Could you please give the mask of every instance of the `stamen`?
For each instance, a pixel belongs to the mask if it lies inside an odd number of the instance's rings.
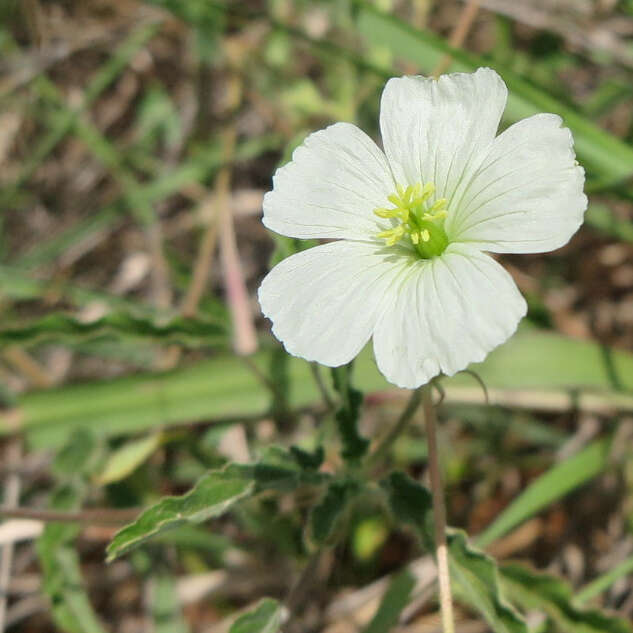
[[[388,230],[383,231],[377,234],[378,237],[385,239],[388,246],[391,246],[398,242],[403,236],[405,232],[405,228],[403,224],[400,225]]]
[[[433,183],[423,184],[419,182],[413,185],[404,186],[396,183],[396,193],[390,194],[387,198],[394,208],[381,207],[374,209],[374,214],[381,219],[391,220],[395,222],[394,226],[378,233],[377,237],[384,239],[387,246],[392,246],[406,237],[422,257],[426,258],[438,255],[446,248],[448,241],[443,225],[448,212],[446,198],[437,199],[431,205],[427,202],[435,192],[435,187]]]
[[[444,209],[447,203],[447,199],[445,198],[440,198],[434,202],[429,211],[432,213],[437,210]]]
[[[401,199],[398,195],[394,194],[392,194],[388,196],[388,200],[398,208],[403,208]]]
[[[376,208],[378,209],[374,209],[373,213],[379,217],[386,219],[393,218],[398,216],[398,209]]]

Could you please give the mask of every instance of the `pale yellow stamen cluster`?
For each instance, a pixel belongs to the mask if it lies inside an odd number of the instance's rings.
[[[386,246],[392,246],[401,240],[404,236],[408,236],[413,245],[417,246],[423,243],[428,243],[432,238],[432,234],[438,223],[447,216],[447,200],[443,198],[438,199],[429,206],[428,201],[435,191],[433,183],[424,184],[419,183],[405,187],[399,184],[395,185],[397,192],[388,196],[388,200],[393,204],[395,208],[376,208],[373,213],[383,219],[398,219],[400,223],[389,229],[379,232],[377,236],[385,240]]]

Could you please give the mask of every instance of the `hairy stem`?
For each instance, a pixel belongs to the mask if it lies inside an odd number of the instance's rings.
[[[453,633],[455,632],[448,559],[446,532],[446,511],[438,458],[437,429],[435,410],[432,400],[431,385],[427,384],[421,388],[421,396],[424,413],[428,447],[428,460],[433,501],[436,553],[438,572],[439,592],[443,633]]]

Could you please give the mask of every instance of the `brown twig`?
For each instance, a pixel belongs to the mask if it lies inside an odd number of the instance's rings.
[[[193,270],[192,278],[182,302],[180,312],[184,317],[193,317],[197,314],[199,303],[203,295],[211,273],[213,257],[217,240],[218,230],[216,198],[218,193],[216,184],[216,193],[206,197],[201,206],[201,216],[205,218],[206,226],[200,244]],[[213,215],[207,212],[213,208]]]
[[[0,572],[0,633],[5,630],[7,610],[7,601],[8,589],[13,562],[13,543],[8,543],[1,549]],[[5,501],[11,504],[17,504],[19,500],[21,484],[18,474],[9,474],[6,480],[4,496]],[[7,448],[7,461],[10,465],[14,465],[19,462],[21,455],[21,447],[18,439],[11,442]]]
[[[145,229],[149,253],[152,261],[151,276],[151,289],[154,303],[157,308],[162,309],[169,309],[172,299],[172,293],[169,278],[169,266],[164,253],[162,231],[160,220],[156,217],[152,221]]]
[[[75,512],[68,512],[15,507],[0,506],[0,517],[39,520],[46,522],[81,523],[102,524],[113,524],[126,523],[136,518],[141,510],[137,509],[98,509],[86,510]]]
[[[479,9],[479,0],[469,0],[460,13],[459,19],[454,28],[449,39],[449,44],[454,48],[458,48],[462,46],[471,28]],[[432,76],[436,78],[447,70],[453,59],[451,55],[447,53],[440,61],[432,73]]]
[[[229,167],[225,167],[218,176],[217,192],[218,217],[220,244],[220,251],[227,299],[231,313],[234,329],[234,347],[237,355],[249,355],[255,352],[257,348],[257,339],[244,278],[236,239],[234,222],[229,203],[230,175]],[[236,134],[235,129],[232,125],[223,135],[224,153],[225,157],[229,162],[233,154]]]
[[[15,345],[11,345],[4,350],[2,354],[5,360],[27,377],[33,386],[39,388],[46,388],[51,386],[54,381],[44,368],[32,357],[25,351],[21,348]]]

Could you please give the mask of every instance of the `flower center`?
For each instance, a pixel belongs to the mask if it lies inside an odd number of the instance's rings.
[[[418,183],[405,187],[397,183],[395,193],[388,196],[389,202],[393,204],[394,208],[374,208],[374,214],[380,218],[392,220],[392,228],[378,232],[377,237],[384,239],[387,246],[391,246],[405,239],[410,242],[422,258],[431,258],[441,254],[449,243],[444,227],[444,220],[447,215],[446,198],[437,199],[432,203],[428,203],[435,190],[434,183]]]

